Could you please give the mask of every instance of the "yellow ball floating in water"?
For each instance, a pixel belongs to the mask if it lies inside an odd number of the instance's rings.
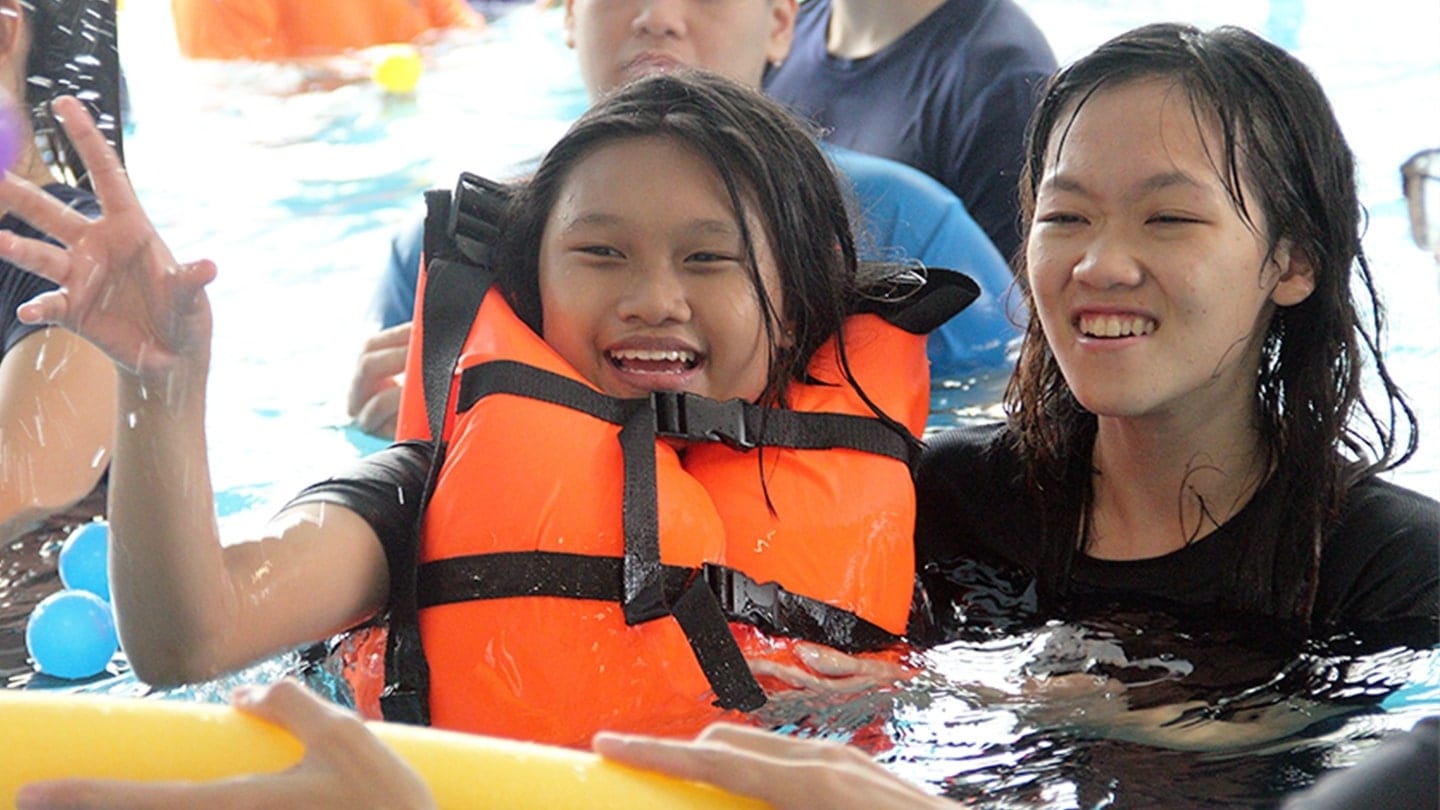
[[[412,45],[399,44],[386,46],[378,51],[378,58],[372,69],[372,79],[389,94],[404,95],[413,93],[422,71],[420,52]]]

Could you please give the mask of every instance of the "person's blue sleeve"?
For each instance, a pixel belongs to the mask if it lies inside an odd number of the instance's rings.
[[[951,269],[968,274],[981,288],[981,295],[975,302],[931,334],[927,345],[932,377],[953,377],[982,370],[1006,368],[1011,361],[1008,355],[1022,329],[1010,318],[1007,305],[1012,276],[1007,263],[956,195],[937,180],[913,168],[897,162],[827,145],[825,150],[840,173],[848,177],[866,232],[860,235],[862,258],[873,260],[918,260],[927,266]]]
[[[380,317],[382,329],[411,321],[413,317],[423,242],[423,217],[409,224],[396,233],[392,240],[388,263],[376,292],[374,306]]]
[[[933,377],[950,377],[977,370],[1002,368],[1010,364],[1010,352],[1023,332],[1016,322],[1023,323],[1024,310],[1010,303],[1017,298],[1011,294],[1012,272],[996,248],[957,198],[950,194],[950,203],[939,209],[933,222],[924,231],[913,222],[916,257],[928,266],[952,269],[969,275],[980,287],[981,295],[970,306],[931,333],[927,347]]]

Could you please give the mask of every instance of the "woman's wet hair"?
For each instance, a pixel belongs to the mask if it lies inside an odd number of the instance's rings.
[[[1020,194],[1027,238],[1049,152],[1063,148],[1066,131],[1080,109],[1095,95],[1136,81],[1169,80],[1186,97],[1200,132],[1219,135],[1208,147],[1233,204],[1247,223],[1265,222],[1264,238],[1270,252],[1285,244],[1313,266],[1315,290],[1298,305],[1276,308],[1265,333],[1257,389],[1256,414],[1271,474],[1260,518],[1240,569],[1224,574],[1227,607],[1308,621],[1318,579],[1319,543],[1351,483],[1362,476],[1396,466],[1414,454],[1417,438],[1414,414],[1389,375],[1378,344],[1384,317],[1360,240],[1364,215],[1356,191],[1354,159],[1322,87],[1308,69],[1283,49],[1242,28],[1222,27],[1207,31],[1176,23],[1140,27],[1115,38],[1053,76],[1029,125]],[[1054,516],[1042,578],[1052,592],[1063,592],[1091,506],[1091,457],[1097,420],[1075,400],[1046,341],[1038,318],[1031,318],[1005,403],[1035,483],[1052,494],[1046,501]],[[1365,399],[1361,377],[1367,361],[1376,372],[1384,399],[1379,411]],[[1021,257],[1018,278],[1027,302],[1034,308]]]
[[[782,404],[786,382],[805,379],[806,367],[815,350],[838,332],[864,289],[870,288],[859,267],[845,197],[833,171],[811,134],[778,105],[753,90],[704,72],[681,72],[643,78],[617,90],[582,116],[544,159],[533,178],[517,190],[497,253],[497,282],[520,317],[539,333],[543,323],[539,291],[539,249],[548,215],[571,169],[597,148],[616,141],[644,137],[670,138],[698,154],[714,169],[727,189],[741,232],[748,270],[761,308],[772,360],[762,403]],[[747,214],[762,223],[780,275],[783,311],[778,311],[764,291]]]
[[[49,108],[55,97],[73,95],[87,106],[99,129],[118,154],[123,155],[121,80],[113,0],[19,0],[27,20],[31,41],[26,67],[25,107],[29,110],[34,134],[47,164],[60,170],[70,184],[89,188],[88,174]]]

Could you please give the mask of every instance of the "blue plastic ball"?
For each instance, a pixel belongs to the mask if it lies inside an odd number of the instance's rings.
[[[109,604],[94,594],[87,591],[66,589],[50,595],[35,606],[26,627],[26,646],[40,672],[59,678],[82,679],[101,673],[118,649],[118,640],[113,617]]]
[[[108,577],[108,524],[103,521],[96,521],[78,528],[64,541],[59,554],[58,563],[60,579],[66,588],[88,591],[108,602],[111,598]]]

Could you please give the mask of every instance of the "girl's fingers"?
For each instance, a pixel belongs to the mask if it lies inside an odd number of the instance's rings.
[[[50,235],[62,243],[69,244],[80,239],[91,220],[23,178],[7,173],[4,182],[0,182],[0,207],[16,215],[38,230]],[[10,237],[14,240],[21,241],[18,237]]]
[[[796,738],[759,728],[721,722],[708,725],[695,740],[708,746],[786,761],[833,761],[840,759],[845,761],[868,762],[868,758],[856,749],[842,743],[829,740]]]
[[[73,265],[66,250],[51,243],[35,239],[20,237],[9,231],[0,231],[0,258],[27,270],[36,275],[60,285],[66,285],[73,282]]]
[[[738,762],[734,753],[719,745],[713,746],[699,740],[692,742],[602,732],[593,739],[593,749],[604,757],[633,767],[656,771],[680,778],[713,784],[743,795],[755,795],[756,785],[749,784],[758,769],[749,761]]]
[[[188,299],[175,302],[182,314],[192,314],[198,307],[203,299],[204,287],[213,281],[218,273],[217,266],[210,259],[203,259],[176,265],[172,271],[175,275],[181,289],[188,291]]]
[[[251,794],[264,791],[264,777],[257,777],[204,783],[180,782],[142,782],[108,779],[71,779],[23,785],[16,794],[16,806],[18,810],[34,808],[80,810],[154,810],[159,808],[206,807],[214,810],[232,807],[251,807],[274,806],[261,803]]]
[[[236,692],[232,701],[236,708],[246,713],[279,725],[292,732],[300,741],[308,746],[314,740],[306,740],[305,731],[323,723],[336,716],[345,716],[346,712],[314,695],[292,680],[284,679],[268,686],[248,687]]]
[[[242,691],[235,696],[237,708],[287,729],[299,740],[308,752],[339,757],[342,761],[349,757],[376,756],[384,746],[364,726],[358,715],[323,699],[291,679],[285,679],[267,687]]]
[[[20,321],[25,324],[58,323],[62,322],[68,313],[68,299],[63,290],[54,290],[42,294],[24,303],[17,308],[17,314]]]
[[[72,96],[63,96],[52,102],[52,109],[75,147],[85,166],[97,195],[102,202],[120,202],[133,197],[133,190],[120,160],[96,126],[87,108],[77,99]]]

